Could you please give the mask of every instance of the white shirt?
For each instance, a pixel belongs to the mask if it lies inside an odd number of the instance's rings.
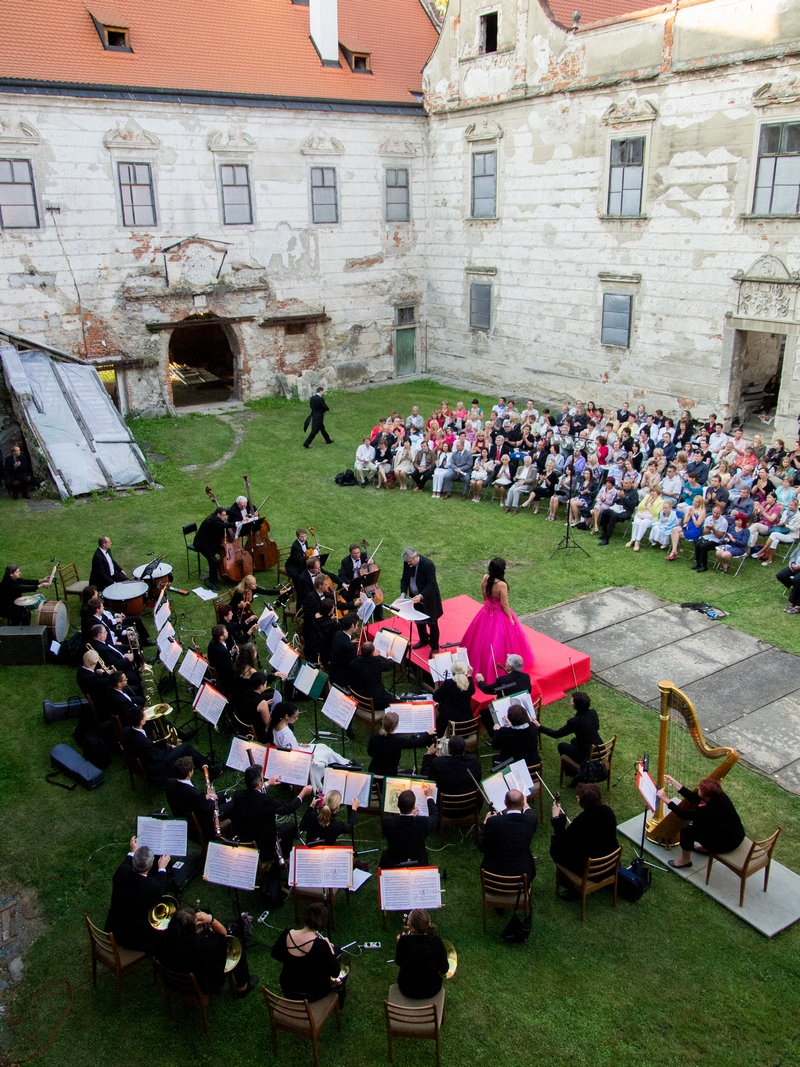
[[[376,453],[373,446],[364,444],[362,443],[358,448],[356,454],[356,461],[365,463],[374,462]]]

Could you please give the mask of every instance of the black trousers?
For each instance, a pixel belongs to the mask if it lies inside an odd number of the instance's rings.
[[[214,582],[219,579],[219,556],[217,553],[202,549],[198,549],[199,553],[206,560],[208,568],[209,581]]]
[[[779,571],[776,575],[777,580],[790,590],[789,601],[792,606],[796,606],[800,605],[800,571],[792,571],[791,567],[787,566]]]
[[[695,545],[695,561],[699,566],[706,567],[707,565],[708,556],[712,550],[716,550],[716,548],[720,547],[720,543],[701,536]]]
[[[311,431],[304,443],[306,447],[310,446],[317,434],[321,433],[325,442],[327,443],[331,443],[331,439],[328,434],[324,425],[324,420],[317,425],[312,422]]]
[[[609,508],[602,512],[600,516],[600,524],[604,539],[610,539],[617,523],[621,521],[626,521],[631,517],[624,513],[617,512]]]
[[[415,482],[416,486],[422,490],[427,482],[432,478],[434,468],[427,468],[422,471],[415,471],[410,475],[411,479]]]
[[[416,624],[420,641],[428,642],[433,650],[438,650],[440,641],[438,620],[429,620],[424,622],[418,622]]]

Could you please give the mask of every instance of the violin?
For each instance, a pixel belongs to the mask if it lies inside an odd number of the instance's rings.
[[[219,565],[220,574],[224,575],[230,581],[238,584],[246,575],[253,573],[253,560],[251,554],[243,545],[241,538],[233,539],[227,530],[221,543],[222,553]],[[205,491],[218,509],[220,506],[210,487],[206,486]]]
[[[376,580],[369,581],[369,576],[373,574],[379,575],[380,571],[373,559],[369,558],[369,548],[367,540],[362,538],[362,544],[367,560],[365,564],[359,568],[358,576],[364,580],[362,587],[363,591],[375,602],[376,606],[382,605],[384,601],[384,594]]]
[[[243,479],[247,498],[248,513],[253,514],[258,521],[252,528],[252,532],[248,536],[246,546],[252,557],[254,571],[266,571],[279,564],[279,549],[276,542],[269,537],[270,526],[266,518],[258,516],[259,508],[253,509],[248,475],[243,475]]]

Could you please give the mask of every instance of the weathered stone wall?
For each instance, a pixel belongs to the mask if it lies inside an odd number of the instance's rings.
[[[394,376],[393,327],[396,304],[421,304],[424,270],[419,235],[425,224],[424,169],[424,115],[270,109],[5,95],[0,96],[0,156],[32,160],[42,221],[41,229],[4,230],[0,247],[0,326],[45,343],[91,358],[122,356],[137,362],[122,373],[126,409],[163,410],[172,400],[167,365],[170,332],[149,333],[144,325],[204,314],[243,320],[225,326],[234,355],[237,390],[243,400],[277,391],[277,375],[314,370],[329,385],[355,383]],[[150,162],[154,177],[158,215],[157,226],[131,229],[122,226],[116,162]],[[251,226],[223,226],[218,178],[218,164],[241,161],[249,166],[255,219]],[[311,223],[310,166],[337,167],[340,221],[335,226]],[[384,223],[384,168],[408,167],[411,179],[411,222]],[[287,336],[284,326],[259,326],[264,317],[323,312],[331,321],[309,324],[304,335]]]

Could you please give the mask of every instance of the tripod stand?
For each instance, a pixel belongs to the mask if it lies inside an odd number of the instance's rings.
[[[571,503],[574,497],[574,488],[575,476],[574,457],[574,450],[571,457],[567,462],[569,467],[568,497],[566,502],[567,518],[565,534],[560,540],[549,558],[552,559],[559,551],[565,551],[568,555],[577,550],[581,552],[589,559],[589,554],[577,541],[572,533],[572,527],[570,523]]]

